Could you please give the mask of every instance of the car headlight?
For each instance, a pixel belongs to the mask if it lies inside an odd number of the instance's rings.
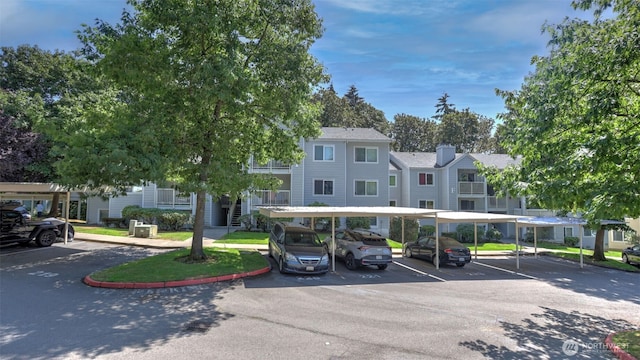
[[[293,261],[297,262],[298,260],[295,256],[289,253],[285,253],[285,259],[288,261]]]
[[[320,263],[324,265],[324,264],[328,264],[329,262],[329,256],[327,255],[323,255],[320,261]]]

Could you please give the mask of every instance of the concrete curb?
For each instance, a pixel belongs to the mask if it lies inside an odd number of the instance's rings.
[[[637,359],[615,344],[612,339],[617,333],[612,333],[607,336],[605,340],[606,347],[619,359],[622,360],[637,360]]]
[[[261,275],[271,271],[271,266],[269,266],[264,268],[244,273],[231,274],[214,277],[181,280],[177,281],[155,282],[109,282],[97,281],[91,278],[91,274],[84,277],[83,281],[87,286],[115,289],[146,289],[159,288],[176,287],[189,286],[213,283],[217,282],[234,280],[249,277]]]

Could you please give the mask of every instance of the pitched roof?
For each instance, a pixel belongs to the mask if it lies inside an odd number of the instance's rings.
[[[412,168],[437,168],[437,154],[433,152],[390,152],[391,161],[398,162],[405,167]],[[476,160],[486,165],[495,166],[499,169],[503,169],[510,165],[518,164],[522,158],[519,157],[514,160],[511,156],[504,154],[487,154],[473,153],[467,154],[455,153],[455,159],[447,164],[448,165],[453,163],[467,155],[472,157]]]
[[[436,168],[436,153],[418,152],[390,152],[391,161],[396,161],[405,167],[412,168]]]
[[[391,139],[374,129],[370,128],[355,128],[333,127],[321,127],[322,134],[317,139],[330,140],[353,140],[376,141],[391,142]]]

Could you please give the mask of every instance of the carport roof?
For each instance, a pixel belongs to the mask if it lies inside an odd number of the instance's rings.
[[[422,217],[433,217],[437,212],[438,214],[449,211],[442,210],[402,207],[376,206],[352,206],[342,207],[320,206],[283,206],[279,207],[273,206],[259,207],[260,214],[273,218],[292,217],[319,217],[342,216],[352,217],[361,216],[391,216]]]
[[[0,182],[0,193],[65,193],[69,190],[65,188],[60,185],[51,183],[32,183],[10,182]]]

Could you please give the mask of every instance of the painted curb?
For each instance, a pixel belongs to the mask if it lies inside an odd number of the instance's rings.
[[[619,347],[614,343],[612,339],[617,333],[613,333],[609,335],[605,338],[605,343],[607,347],[618,359],[623,360],[637,360],[636,358],[625,351]]]
[[[261,275],[271,271],[271,266],[269,265],[268,267],[244,273],[232,274],[213,277],[194,279],[189,279],[177,281],[157,282],[139,283],[141,282],[109,282],[97,281],[91,278],[91,275],[88,275],[83,278],[83,283],[89,286],[95,287],[115,289],[149,289],[158,288],[177,287],[199,285],[213,283],[217,282],[234,280],[249,277]]]

